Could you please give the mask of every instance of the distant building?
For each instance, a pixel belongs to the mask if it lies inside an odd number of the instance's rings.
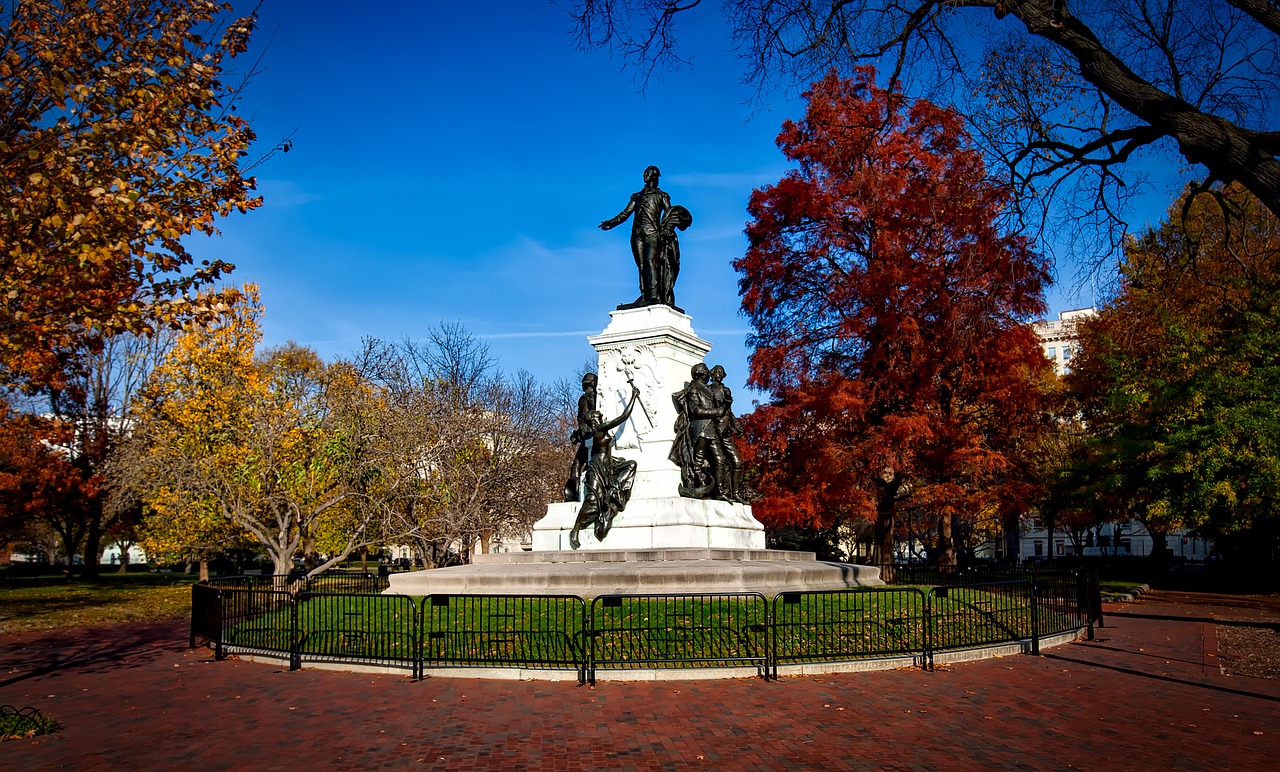
[[[1046,355],[1054,364],[1056,373],[1061,376],[1070,370],[1071,357],[1077,352],[1077,338],[1076,327],[1079,321],[1095,316],[1097,312],[1092,307],[1061,312],[1057,320],[1037,321],[1032,325]]]
[[[1019,556],[1024,559],[1042,559],[1077,555],[1092,556],[1147,557],[1151,555],[1153,543],[1151,535],[1140,522],[1133,520],[1116,523],[1104,523],[1085,529],[1078,535],[1079,541],[1065,528],[1056,529],[1052,540],[1048,539],[1044,525],[1029,517],[1020,532]],[[1213,547],[1213,540],[1196,537],[1181,528],[1169,532],[1166,537],[1166,547],[1171,557],[1203,562],[1208,559]]]
[[[1025,559],[1041,559],[1079,554],[1096,556],[1100,555],[1144,557],[1150,555],[1152,546],[1151,536],[1142,524],[1132,520],[1119,523],[1104,523],[1086,530],[1081,537],[1081,543],[1076,544],[1067,529],[1058,528],[1051,539],[1042,525],[1033,516],[1021,524],[1018,545],[1018,557]],[[1058,320],[1036,321],[1032,326],[1047,358],[1051,360],[1059,377],[1070,371],[1072,359],[1078,354],[1077,324],[1098,314],[1092,307],[1060,312]],[[1167,547],[1173,556],[1193,560],[1206,560],[1212,549],[1212,541],[1194,537],[1184,530],[1176,529],[1167,534]],[[989,553],[996,553],[993,545]]]

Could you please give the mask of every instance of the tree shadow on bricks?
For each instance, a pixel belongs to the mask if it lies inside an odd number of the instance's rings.
[[[1205,682],[1146,672],[1141,670],[1069,657],[1054,653],[1042,654],[1043,658],[1084,666],[1104,669],[1129,675],[1215,691],[1225,693],[1280,703],[1280,696],[1221,686]]]
[[[118,625],[30,634],[26,633],[0,637],[4,645],[0,647],[0,687],[5,687],[24,681],[63,672],[88,673],[144,667],[161,656],[185,649],[186,628],[189,623],[184,620],[173,620],[161,623]]]

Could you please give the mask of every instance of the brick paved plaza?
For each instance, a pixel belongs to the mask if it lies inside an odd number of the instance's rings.
[[[0,744],[0,769],[369,769],[422,765],[452,769],[1068,769],[1274,769],[1280,759],[1280,682],[1220,674],[1214,619],[1235,619],[1245,626],[1280,623],[1276,611],[1213,597],[1155,592],[1136,602],[1105,607],[1107,626],[1095,640],[1048,649],[1042,657],[1022,656],[950,666],[932,673],[913,670],[764,680],[629,683],[604,681],[594,689],[570,683],[431,679],[415,683],[405,677],[308,670],[296,672],[236,660],[213,662],[207,649],[187,649],[184,623],[0,636],[0,704],[38,707],[64,724],[60,735]]]

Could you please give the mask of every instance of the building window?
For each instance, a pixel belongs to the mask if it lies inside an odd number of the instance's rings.
[[[1064,346],[1062,349],[1062,360],[1065,361],[1069,360],[1071,357],[1071,348],[1068,346]]]
[[[1048,347],[1047,350],[1047,357],[1050,359],[1056,359],[1056,347]]]

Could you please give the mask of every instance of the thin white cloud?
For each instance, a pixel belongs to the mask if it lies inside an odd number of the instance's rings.
[[[294,181],[282,179],[258,178],[257,190],[263,197],[265,206],[287,208],[302,206],[323,199],[322,195],[306,190]]]
[[[771,166],[757,170],[737,172],[692,172],[670,174],[669,181],[670,187],[729,189],[740,195],[744,195],[753,188],[776,182],[785,171],[785,166]]]
[[[574,330],[570,331],[551,331],[484,333],[477,336],[483,339],[504,339],[537,338],[584,337],[598,334],[599,330]]]
[[[741,328],[737,329],[711,329],[701,330],[700,334],[712,336],[746,336],[752,334],[750,329]]]

